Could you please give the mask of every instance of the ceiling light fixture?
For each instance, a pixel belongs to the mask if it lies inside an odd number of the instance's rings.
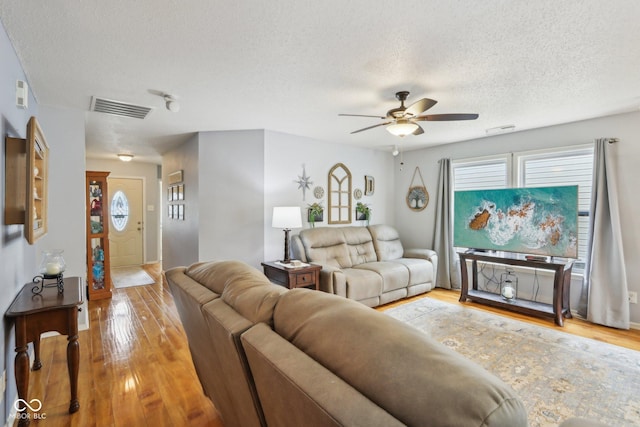
[[[388,125],[386,128],[387,131],[396,136],[403,137],[407,135],[411,134],[419,128],[417,124],[412,122],[407,119],[397,119],[395,123]]]
[[[134,155],[132,154],[125,153],[121,153],[117,155],[120,160],[126,162],[127,162],[131,161],[134,157]]]
[[[175,97],[171,95],[167,94],[166,93],[163,97],[165,101],[165,105],[167,109],[168,110],[175,113],[179,111],[180,109],[180,104],[177,102]]]

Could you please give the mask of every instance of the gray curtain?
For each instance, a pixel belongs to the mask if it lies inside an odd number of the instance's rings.
[[[627,279],[623,251],[616,178],[615,173],[616,167],[614,153],[615,145],[605,138],[596,140],[594,156],[593,185],[592,189],[588,251],[579,313],[591,322],[622,329],[629,329],[630,325]]]
[[[460,289],[459,259],[454,250],[453,243],[452,203],[451,198],[451,159],[444,158],[439,161],[440,165],[437,193],[436,216],[433,248],[438,253],[438,266],[437,271],[436,286],[448,289]]]

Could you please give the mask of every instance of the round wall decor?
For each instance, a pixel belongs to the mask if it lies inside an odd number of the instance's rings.
[[[415,211],[421,211],[425,209],[429,201],[429,195],[425,186],[413,186],[415,187],[410,187],[406,199],[406,201],[409,208]]]
[[[427,206],[429,201],[429,195],[425,185],[420,171],[418,167],[416,167],[410,185],[406,198],[406,202],[408,207],[415,212],[424,210]],[[422,185],[414,185],[414,181],[416,177],[416,174],[418,174]]]
[[[355,189],[353,195],[354,199],[358,200],[362,198],[363,193],[361,189]]]
[[[324,191],[323,187],[319,186],[318,186],[314,188],[313,192],[316,199],[321,199],[324,195]]]

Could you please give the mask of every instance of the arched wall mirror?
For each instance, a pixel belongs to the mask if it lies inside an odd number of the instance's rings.
[[[344,164],[338,163],[331,168],[328,175],[328,224],[351,224],[352,203],[351,199],[352,183],[352,177],[350,171]]]

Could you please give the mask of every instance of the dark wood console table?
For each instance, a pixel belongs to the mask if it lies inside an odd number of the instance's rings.
[[[28,343],[33,342],[35,355],[33,370],[41,369],[40,352],[40,337],[43,332],[55,331],[68,336],[67,361],[71,395],[69,413],[73,413],[79,410],[79,403],[77,393],[77,384],[79,368],[78,319],[79,307],[82,303],[82,280],[78,277],[64,277],[64,293],[58,293],[57,287],[46,288],[39,294],[31,293],[35,283],[27,283],[18,294],[8,309],[5,315],[15,319],[16,350],[17,354],[15,358],[15,372],[18,397],[28,403],[29,368]],[[20,418],[19,425],[29,425],[30,417]]]
[[[481,252],[471,250],[459,253],[461,269],[461,289],[460,302],[464,302],[468,299],[496,307],[501,308],[528,315],[535,315],[553,318],[557,325],[563,326],[563,318],[572,318],[570,310],[570,285],[573,260],[569,259],[552,257],[549,261],[527,260],[524,255],[506,252]],[[554,272],[553,302],[551,305],[539,302],[521,299],[506,301],[501,295],[478,289],[478,270],[477,265],[478,261],[539,269],[550,270]],[[469,290],[468,281],[467,260],[472,261],[472,288]]]

